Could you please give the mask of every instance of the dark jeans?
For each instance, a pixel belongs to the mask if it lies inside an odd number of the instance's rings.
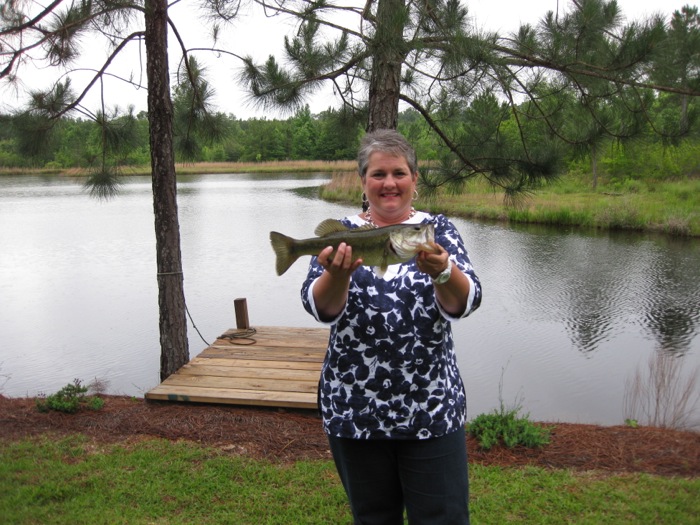
[[[469,525],[468,490],[468,472],[465,430],[462,428],[443,437],[423,440],[366,440],[329,437],[330,446],[339,475],[348,497],[356,525],[403,525],[403,511],[405,507],[409,525]]]

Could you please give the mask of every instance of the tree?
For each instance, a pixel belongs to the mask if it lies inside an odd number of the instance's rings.
[[[313,158],[313,154],[315,149],[315,140],[317,136],[314,129],[314,124],[308,104],[296,113],[291,120],[288,132],[290,139],[290,154],[286,157],[296,160]]]
[[[652,74],[652,78],[661,83],[679,88],[681,92],[673,97],[679,101],[679,111],[678,122],[676,130],[662,129],[665,134],[680,136],[688,133],[696,115],[689,110],[690,98],[688,91],[700,91],[700,15],[697,8],[685,5],[681,10],[673,13],[667,32],[667,37],[661,50],[657,53]]]
[[[95,116],[81,104],[92,86],[101,84],[114,58],[131,43],[145,44],[148,91],[148,110],[156,236],[157,272],[159,295],[161,355],[161,379],[165,378],[187,362],[189,357],[176,196],[176,185],[173,144],[173,109],[171,100],[167,45],[168,5],[166,0],[145,0],[143,4],[122,0],[101,0],[70,2],[56,0],[44,6],[11,0],[4,3],[0,9],[0,80],[7,83],[18,83],[21,65],[30,60],[67,71],[65,80],[56,82],[49,90],[32,92],[30,108],[16,116],[15,121],[34,134],[33,144],[27,141],[26,147],[42,147],[49,143],[53,128],[63,115],[78,111],[98,123],[103,131],[103,161],[90,182],[100,197],[112,195],[117,173],[107,161],[108,144],[121,136],[110,127],[113,119],[106,117],[104,97],[99,111]],[[93,71],[94,75],[79,94],[73,93],[70,76],[70,64],[80,55],[79,40],[89,35],[101,37],[110,44],[110,53],[102,65]],[[131,31],[137,19],[143,20],[143,29]],[[204,85],[190,77],[194,91]],[[196,96],[193,100],[202,101],[203,97]],[[129,78],[123,81],[133,83]]]
[[[353,113],[345,108],[337,110],[330,108],[318,114],[318,133],[314,158],[325,160],[339,160],[352,159],[356,157],[359,144],[359,139],[362,128],[361,124]]]
[[[617,116],[622,109],[638,118],[648,118],[650,98],[645,92],[662,90],[692,96],[700,94],[698,87],[654,83],[650,75],[652,61],[667,37],[663,19],[658,15],[642,23],[624,24],[616,0],[573,0],[569,14],[547,13],[537,27],[523,26],[516,34],[505,36],[482,32],[470,25],[467,9],[459,0],[370,0],[354,6],[340,6],[321,0],[254,1],[267,10],[298,18],[299,26],[295,35],[285,38],[285,68],[272,56],[262,65],[247,57],[241,79],[262,106],[297,107],[322,83],[330,82],[346,107],[366,114],[366,130],[397,127],[399,102],[419,112],[449,153],[441,155],[441,169],[423,181],[433,188],[448,183],[461,184],[464,180],[481,174],[511,195],[557,176],[560,158],[556,141],[534,141],[524,132],[530,120],[538,120],[550,129],[551,138],[573,144],[590,142],[591,137],[566,136],[567,128],[549,110],[563,91],[571,91],[588,120],[604,125],[605,134],[618,137],[618,129],[630,130],[629,125],[611,126],[604,123],[610,116],[610,102],[624,92],[624,100],[614,103]],[[519,145],[504,140],[503,127],[513,119],[520,132]],[[487,111],[470,117],[483,125],[463,126],[466,108]],[[491,97],[504,106],[484,103]]]
[[[204,76],[204,71],[194,56],[189,56],[188,60],[183,60],[178,73],[178,81],[174,91],[174,128],[175,148],[182,160],[187,161],[201,160],[202,149],[204,145],[211,145],[214,140],[222,138],[227,134],[226,117],[220,113],[214,114],[211,110],[212,105],[211,100],[214,95],[214,91]]]
[[[180,235],[177,211],[176,184],[173,144],[173,108],[170,94],[169,71],[167,55],[167,0],[145,0],[145,29],[144,33],[147,56],[148,108],[156,239],[159,316],[161,352],[160,376],[163,380],[189,361],[182,265],[180,247]]]

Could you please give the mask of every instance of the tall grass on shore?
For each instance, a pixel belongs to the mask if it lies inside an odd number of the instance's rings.
[[[700,367],[695,367],[687,376],[687,380],[682,378],[683,358],[664,352],[656,352],[648,358],[646,373],[638,367],[633,375],[626,381],[623,402],[624,416],[626,420],[657,427],[680,429],[689,429],[697,425],[696,415],[700,405]]]
[[[432,212],[441,212],[449,215],[467,218],[594,228],[658,232],[676,236],[700,236],[700,179],[686,179],[671,181],[629,181],[625,184],[601,182],[596,190],[591,189],[587,180],[571,176],[518,198],[514,203],[506,204],[502,193],[495,192],[482,180],[469,181],[465,186],[464,192],[456,195],[443,191],[430,198],[420,198],[415,204],[417,208]],[[320,196],[326,200],[359,203],[362,192],[358,176],[354,173],[335,173],[331,180],[320,188]]]
[[[239,162],[214,162],[176,163],[176,171],[178,175],[206,174],[257,173],[332,173],[354,169],[355,161],[327,161],[302,160],[298,161]],[[91,171],[87,168],[48,169],[7,168],[1,167],[0,175],[56,175],[80,177],[87,177]],[[152,169],[147,165],[142,166],[125,166],[120,169],[126,175],[150,175]]]
[[[206,163],[178,164],[176,168],[177,174],[227,173],[335,173],[353,169],[355,161],[335,161],[305,160],[293,161],[246,162],[226,163]]]
[[[189,442],[152,439],[113,444],[101,444],[79,435],[60,437],[45,436],[15,442],[0,441],[0,522],[18,525],[48,523],[55,525],[127,523],[131,525],[162,524],[235,525],[309,525],[348,524],[352,522],[346,498],[332,462],[327,460],[303,461],[287,464],[251,460],[237,455],[236,447],[212,448]],[[697,523],[697,495],[700,491],[700,479],[664,477],[644,474],[614,474],[603,472],[579,472],[536,467],[516,468],[491,467],[475,464],[470,466],[470,496],[473,522],[484,525],[508,523],[575,524],[629,523],[662,525]]]
[[[333,174],[329,182],[320,186],[319,191],[320,198],[330,201],[338,201],[361,204],[362,200],[362,188],[359,176],[356,171],[346,171]]]

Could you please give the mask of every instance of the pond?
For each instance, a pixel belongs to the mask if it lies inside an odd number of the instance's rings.
[[[454,324],[459,364],[466,384],[470,417],[499,408],[520,406],[533,420],[612,424],[623,424],[625,399],[635,374],[647,375],[651,356],[671,356],[678,367],[677,386],[691,383],[700,365],[700,242],[649,235],[510,225],[453,219],[463,237],[484,288],[483,306],[473,315]],[[0,393],[10,396],[50,394],[74,379],[104,381],[109,393],[141,396],[159,383],[159,341],[154,229],[150,178],[134,176],[125,183],[119,197],[105,203],[87,196],[79,179],[24,177],[0,177]],[[327,174],[297,175],[216,174],[180,178],[178,196],[186,302],[192,322],[188,326],[191,358],[235,323],[234,298],[246,297],[251,325],[318,326],[300,305],[299,291],[308,259],[299,260],[282,276],[277,277],[268,237],[272,229],[298,238],[309,237],[322,219],[356,213],[357,208],[316,199],[314,188],[328,179]]]

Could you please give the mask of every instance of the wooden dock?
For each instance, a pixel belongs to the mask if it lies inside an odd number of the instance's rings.
[[[238,328],[228,330],[200,354],[145,395],[146,399],[192,402],[317,409],[317,389],[322,362],[326,351],[329,333],[328,328],[303,328],[263,326],[253,328]]]

